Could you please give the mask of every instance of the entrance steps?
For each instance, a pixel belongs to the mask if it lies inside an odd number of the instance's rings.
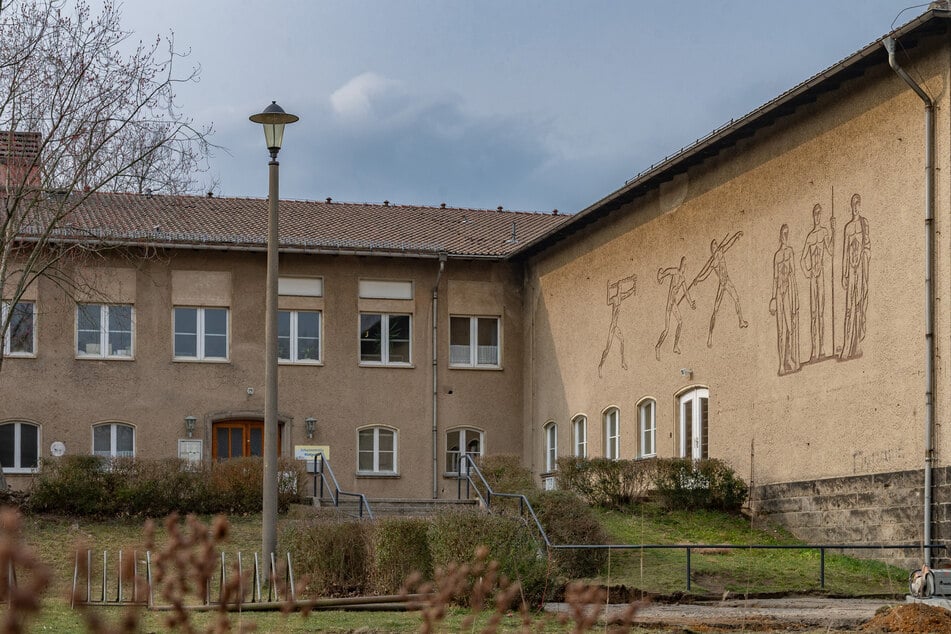
[[[477,504],[477,500],[435,499],[376,498],[367,500],[375,518],[394,516],[404,516],[422,517],[434,515],[444,510],[454,509],[475,508]],[[359,515],[359,500],[341,500],[336,510],[342,515],[355,516]],[[326,497],[322,499],[311,498],[312,507],[331,510],[335,508],[331,499]]]

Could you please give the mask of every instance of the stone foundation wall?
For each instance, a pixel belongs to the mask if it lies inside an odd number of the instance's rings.
[[[844,543],[921,544],[923,536],[923,469],[897,472],[766,485],[754,488],[751,497],[753,512],[758,516],[779,522],[801,539],[810,543]],[[951,539],[951,466],[933,470],[933,543],[943,543]],[[917,567],[921,560],[921,552],[889,550],[884,558],[879,552],[857,550],[847,554],[885,559],[897,565]],[[934,551],[935,561],[950,560],[951,552]]]

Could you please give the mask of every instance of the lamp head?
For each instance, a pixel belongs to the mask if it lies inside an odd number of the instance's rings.
[[[309,439],[313,438],[315,432],[316,424],[316,419],[312,417],[305,418],[305,428],[307,436]]]
[[[264,130],[267,147],[271,154],[272,158],[276,158],[282,144],[285,125],[298,121],[299,117],[295,115],[287,113],[274,101],[260,113],[249,116],[251,122],[262,124]]]
[[[197,418],[194,416],[189,415],[184,418],[186,431],[189,438],[192,437],[196,426]]]

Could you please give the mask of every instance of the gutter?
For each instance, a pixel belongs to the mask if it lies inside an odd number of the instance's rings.
[[[896,58],[895,41],[892,37],[886,37],[882,42],[888,53],[889,64],[899,77],[917,94],[924,104],[925,110],[925,286],[926,293],[925,322],[926,355],[925,376],[924,480],[923,527],[924,565],[931,566],[932,522],[932,486],[934,455],[934,404],[933,400],[935,359],[936,355],[934,340],[934,296],[933,259],[935,238],[934,225],[934,150],[935,110],[933,100],[899,65]]]
[[[439,267],[432,291],[432,423],[432,499],[438,499],[438,289],[447,258],[446,254],[442,252],[439,256]]]

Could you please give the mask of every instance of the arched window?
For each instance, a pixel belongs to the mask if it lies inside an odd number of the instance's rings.
[[[605,410],[603,417],[604,445],[604,457],[610,459],[620,459],[620,430],[619,411],[617,407],[612,407]]]
[[[4,473],[32,473],[38,471],[39,445],[39,426],[26,422],[14,421],[10,422],[0,423],[0,465]]]
[[[374,426],[358,430],[358,444],[357,473],[363,475],[395,475],[397,471],[397,431],[393,428]]]
[[[446,469],[449,474],[459,474],[460,460],[463,453],[474,458],[482,457],[483,451],[483,432],[479,430],[470,428],[458,428],[446,432]]]
[[[638,418],[639,440],[638,457],[642,458],[656,456],[656,402],[652,399],[644,399],[638,406]]]
[[[680,457],[690,457],[694,459],[708,458],[708,410],[709,390],[702,388],[696,388],[682,394],[678,397],[679,409],[679,433],[680,437],[679,448]]]
[[[549,422],[545,427],[545,471],[548,473],[555,471],[557,467],[557,458],[558,454],[557,441],[557,424],[554,422]]]
[[[573,455],[576,457],[585,458],[588,456],[587,443],[587,417],[583,415],[577,415],[572,420]]]
[[[93,455],[110,458],[121,457],[135,457],[135,432],[133,426],[121,423],[106,423],[93,426]]]

